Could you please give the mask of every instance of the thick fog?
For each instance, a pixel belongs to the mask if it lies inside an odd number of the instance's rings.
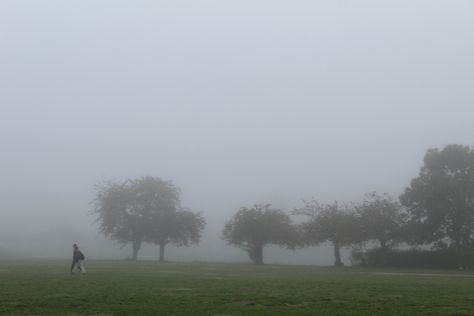
[[[246,253],[221,241],[223,223],[242,206],[268,202],[288,210],[301,205],[301,199],[317,198],[324,202],[361,200],[365,192],[376,190],[398,196],[418,172],[426,149],[453,143],[474,145],[474,5],[473,1],[363,1],[216,1],[3,1],[0,5],[0,257],[70,257],[74,241],[79,244],[89,258],[125,258],[132,251],[100,236],[92,214],[95,183],[104,180],[121,180],[149,175],[173,181],[182,191],[183,205],[204,213],[208,223],[200,246],[167,250],[168,260],[247,261]],[[294,251],[273,248],[265,250],[266,262],[332,264],[331,248],[320,247]],[[141,254],[141,259],[157,259],[158,248],[148,245]]]

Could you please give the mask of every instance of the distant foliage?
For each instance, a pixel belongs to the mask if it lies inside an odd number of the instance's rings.
[[[459,145],[450,145],[442,149],[429,149],[424,158],[424,165],[421,169],[418,177],[412,180],[411,184],[400,197],[401,202],[407,209],[409,217],[408,225],[412,244],[432,244],[437,249],[451,250],[455,253],[461,266],[465,253],[474,250],[474,151],[470,147]]]
[[[360,220],[350,208],[343,207],[336,202],[332,204],[322,204],[315,200],[304,201],[304,206],[294,211],[295,215],[302,215],[306,217],[306,221],[299,226],[302,233],[302,243],[308,245],[317,245],[324,242],[331,242],[334,248],[335,265],[338,266],[344,265],[341,259],[340,250],[343,247],[348,246],[362,241],[363,237]]]
[[[450,250],[421,250],[417,249],[405,250],[384,250],[380,248],[376,248],[365,252],[361,252],[357,251],[352,253],[352,257],[354,264],[359,266],[378,267],[407,268],[430,269],[455,269],[459,267],[456,253]],[[463,257],[463,268],[474,269],[474,253],[466,253]]]
[[[133,248],[132,258],[136,260],[140,248],[143,242],[151,242],[160,245],[160,260],[164,261],[164,248],[169,242],[178,246],[187,246],[191,243],[198,243],[202,232],[205,226],[205,220],[200,213],[194,213],[180,206],[180,190],[170,182],[156,177],[144,177],[139,179],[120,182],[106,182],[96,186],[95,211],[102,233],[124,245],[131,243]]]
[[[361,226],[362,238],[369,241],[377,241],[380,247],[383,251],[388,250],[404,240],[404,227],[406,219],[406,215],[402,210],[400,203],[387,194],[380,194],[376,192],[366,193],[363,203],[356,205],[355,209]]]
[[[278,245],[292,248],[296,245],[297,235],[294,225],[293,227],[290,217],[280,209],[274,208],[269,204],[266,205],[256,205],[250,208],[242,207],[225,225],[223,232],[223,237],[228,243],[241,248],[248,252],[250,259],[256,264],[263,264],[263,248],[268,245]]]
[[[343,265],[341,258],[341,248],[353,246],[353,262],[362,265],[408,267],[474,267],[474,149],[468,146],[449,145],[441,149],[431,149],[426,152],[422,169],[397,200],[385,193],[373,192],[366,194],[362,202],[346,205],[338,203],[323,204],[315,200],[303,201],[303,206],[294,210],[293,214],[305,218],[297,225],[292,224],[291,218],[282,210],[271,206],[258,204],[251,207],[242,207],[224,226],[222,238],[230,244],[245,250],[254,264],[263,264],[263,249],[270,245],[280,245],[291,249],[330,242],[334,249],[334,262],[336,266]],[[170,182],[151,177],[145,177],[134,180],[102,183],[96,187],[95,212],[102,233],[123,245],[132,244],[134,252],[132,256],[135,260],[142,243],[148,242],[160,245],[160,260],[164,260],[164,249],[167,244],[186,246],[199,242],[206,223],[202,215],[181,207],[179,189]],[[401,247],[414,246],[425,250],[396,250]],[[375,249],[363,250],[374,245]]]

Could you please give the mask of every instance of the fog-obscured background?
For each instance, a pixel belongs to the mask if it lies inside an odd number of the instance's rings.
[[[426,149],[453,143],[474,145],[474,3],[470,1],[209,1],[0,1],[0,257],[69,257],[76,241],[89,258],[124,258],[132,252],[100,236],[92,214],[95,183],[104,180],[120,180],[149,175],[171,180],[182,189],[183,205],[204,213],[208,224],[199,247],[168,249],[168,260],[247,261],[246,253],[223,243],[220,235],[225,221],[242,206],[268,202],[288,210],[301,205],[301,199],[359,201],[365,192],[376,190],[398,196],[418,172]],[[331,250],[323,247],[292,251],[275,248],[265,250],[266,262],[332,264]],[[148,245],[141,254],[141,258],[156,259],[158,249]]]

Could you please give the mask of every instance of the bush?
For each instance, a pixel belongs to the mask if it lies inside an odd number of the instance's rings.
[[[352,253],[353,264],[361,266],[380,267],[409,268],[436,269],[459,269],[459,264],[458,257],[455,252],[448,250],[437,251],[433,250],[418,250],[414,249],[410,250],[396,250],[384,251],[378,248],[364,252],[360,251],[356,251]],[[461,267],[472,269],[474,268],[474,254],[466,252],[463,256]]]

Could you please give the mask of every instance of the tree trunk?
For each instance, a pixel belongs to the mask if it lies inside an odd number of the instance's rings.
[[[382,252],[387,252],[388,248],[387,249],[387,244],[385,240],[380,240],[380,248]]]
[[[160,248],[159,260],[160,262],[164,262],[165,249],[166,243],[164,242],[160,242],[159,246]]]
[[[340,252],[340,246],[338,242],[333,242],[334,248],[335,266],[342,266],[344,265],[341,259]]]
[[[132,260],[136,261],[138,256],[138,253],[141,247],[141,241],[139,240],[135,240],[137,241],[134,241],[132,246],[133,248]]]
[[[462,250],[461,237],[459,236],[457,236],[455,242],[455,248],[457,260],[458,269],[461,270],[463,269],[463,255]]]
[[[252,247],[248,252],[250,258],[254,264],[259,265],[263,265],[263,246],[261,245],[260,245]]]

